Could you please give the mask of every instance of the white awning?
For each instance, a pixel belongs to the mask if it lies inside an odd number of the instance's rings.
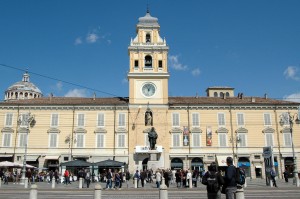
[[[260,165],[256,165],[255,168],[262,168],[262,166]]]
[[[38,159],[39,155],[27,155],[26,157],[26,161],[36,161]]]
[[[229,155],[217,155],[218,166],[227,166],[226,162],[226,158],[228,157],[232,157]]]
[[[45,160],[52,159],[50,160],[55,160],[59,159],[59,158],[58,154],[57,156],[45,156],[44,160],[45,158]]]

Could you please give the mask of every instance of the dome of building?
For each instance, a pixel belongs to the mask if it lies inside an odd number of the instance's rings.
[[[5,101],[13,100],[26,99],[30,99],[42,97],[42,93],[40,89],[28,80],[30,76],[26,71],[23,75],[22,81],[17,82],[10,86],[5,92]]]
[[[158,22],[158,18],[154,17],[151,16],[148,10],[147,11],[147,12],[145,16],[144,17],[140,17],[139,20],[139,21],[138,25],[149,26],[159,26]]]

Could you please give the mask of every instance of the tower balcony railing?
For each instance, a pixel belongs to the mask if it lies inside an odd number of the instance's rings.
[[[143,70],[145,72],[154,72],[154,68],[150,67],[144,67]]]
[[[161,42],[159,43],[154,43],[146,42],[148,43],[144,42],[146,43],[131,42],[131,45],[134,46],[166,46],[166,43]]]

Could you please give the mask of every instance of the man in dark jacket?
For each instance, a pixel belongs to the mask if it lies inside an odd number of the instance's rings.
[[[207,186],[207,198],[210,199],[221,199],[221,193],[220,189],[223,184],[224,184],[224,180],[220,172],[217,171],[217,166],[215,162],[212,162],[210,166],[209,165],[208,170],[204,175],[202,179],[202,183]]]
[[[226,194],[226,199],[234,199],[234,193],[235,193],[237,188],[237,184],[235,179],[236,175],[236,168],[233,164],[233,160],[232,157],[227,157],[226,159],[227,167],[225,173],[224,179],[226,188],[225,192]]]
[[[147,175],[145,170],[143,171],[142,169],[140,172],[140,178],[142,187],[144,187],[144,184],[146,177],[147,179]]]

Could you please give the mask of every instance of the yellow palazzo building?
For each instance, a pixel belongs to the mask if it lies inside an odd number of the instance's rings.
[[[273,164],[280,174],[285,168],[292,172],[295,154],[296,165],[299,165],[298,157],[300,150],[300,128],[297,123],[299,103],[272,99],[265,96],[260,97],[246,96],[242,93],[235,95],[233,87],[207,87],[206,96],[180,97],[168,97],[168,81],[170,77],[168,66],[168,46],[166,40],[161,37],[158,19],[154,17],[147,11],[145,16],[139,18],[136,28],[136,36],[131,40],[128,48],[129,60],[129,71],[127,76],[129,83],[129,97],[101,98],[96,97],[86,98],[54,97],[42,97],[41,92],[35,89],[34,94],[21,92],[15,92],[10,89],[5,93],[5,101],[0,103],[0,161],[6,160],[22,162],[26,151],[26,162],[37,167],[53,169],[58,168],[61,163],[77,159],[84,160],[88,162],[97,162],[109,159],[125,163],[131,172],[137,169],[148,169],[149,149],[148,133],[153,126],[158,134],[156,142],[156,148],[159,168],[207,170],[207,166],[215,160],[220,168],[226,166],[225,160],[228,155],[234,157],[235,164],[245,168],[249,177],[256,178],[265,178],[265,163],[263,155],[263,148],[271,146],[273,150],[274,160]],[[27,124],[26,119],[29,113],[34,117],[34,122]],[[289,120],[282,120],[290,116]]]

